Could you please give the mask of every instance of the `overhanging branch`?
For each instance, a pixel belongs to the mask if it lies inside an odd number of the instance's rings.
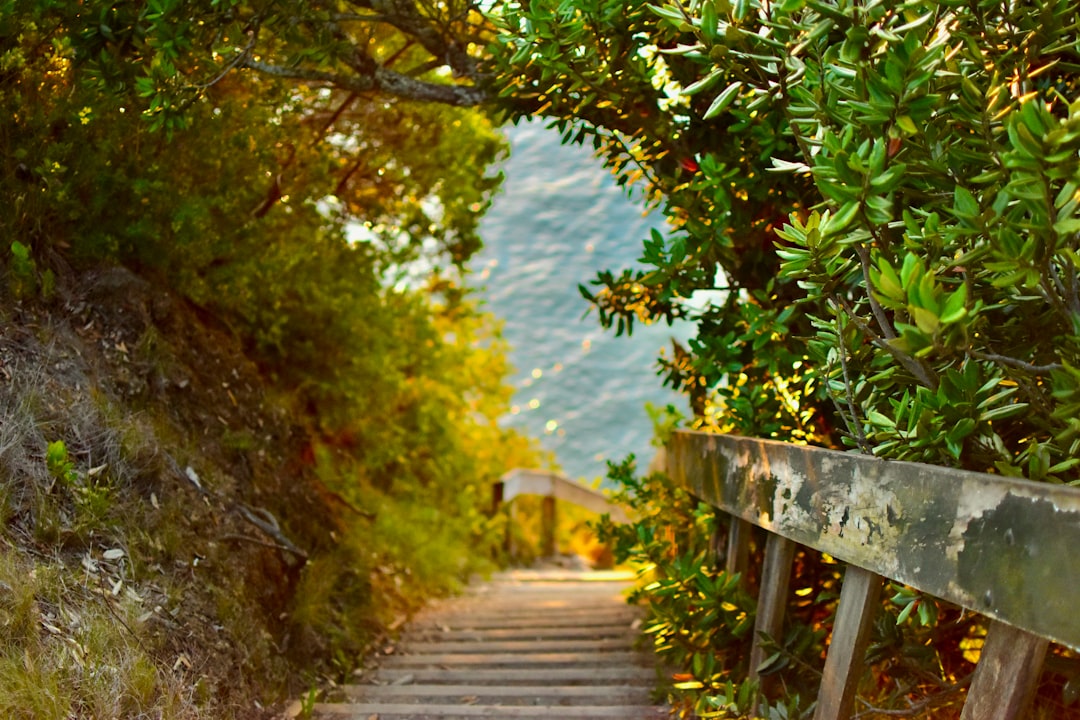
[[[481,104],[489,98],[487,92],[477,86],[444,84],[422,81],[376,65],[369,74],[340,74],[296,67],[286,67],[250,58],[244,61],[240,66],[274,77],[305,82],[326,84],[355,93],[378,91],[413,100],[433,102],[462,107],[469,107]]]

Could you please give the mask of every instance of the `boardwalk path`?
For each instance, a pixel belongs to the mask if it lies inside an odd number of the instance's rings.
[[[317,716],[325,719],[352,718],[357,720],[492,718],[617,718],[639,720],[668,717],[666,710],[653,705],[649,697],[657,679],[650,654],[633,649],[640,611],[626,604],[622,593],[631,583],[625,572],[508,571],[463,597],[441,603],[416,618],[395,653],[380,659],[379,667],[364,677],[365,684],[345,687],[348,702],[317,705]]]

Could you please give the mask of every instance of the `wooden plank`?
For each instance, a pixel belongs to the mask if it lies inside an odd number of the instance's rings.
[[[540,624],[527,627],[501,627],[486,629],[445,630],[433,628],[412,630],[407,632],[403,638],[403,642],[418,641],[425,641],[429,642],[447,640],[454,641],[533,640],[622,638],[632,640],[640,636],[640,631],[628,623],[586,625],[563,627],[550,627]]]
[[[668,457],[672,477],[706,502],[779,535],[975,611],[1080,650],[1080,613],[1075,611],[1073,598],[1080,583],[1080,564],[1075,561],[1073,549],[1080,546],[1080,489],[920,464],[892,461],[770,441],[678,430],[670,439]]]
[[[879,575],[855,566],[848,566],[844,576],[839,604],[828,650],[814,718],[818,720],[844,720],[851,716],[856,692],[862,673],[864,656],[870,637],[875,615],[879,608],[879,601],[883,580]]]
[[[649,703],[651,688],[642,686],[616,685],[562,685],[558,684],[538,685],[498,686],[469,684],[463,685],[424,684],[420,685],[346,686],[341,689],[352,702],[391,702],[396,703],[467,702],[472,704],[543,705],[557,704],[564,705],[644,705]]]
[[[621,638],[550,640],[528,638],[523,640],[447,641],[436,640],[428,642],[408,642],[405,647],[407,652],[416,654],[437,652],[452,653],[549,653],[596,651],[630,649],[632,642]]]
[[[622,696],[638,694],[648,695],[651,689],[639,686],[623,685],[563,685],[559,684],[504,686],[490,686],[470,684],[454,684],[450,685],[424,684],[422,685],[347,685],[340,688],[350,697],[378,698],[397,697],[446,696],[523,697],[542,697],[546,696],[582,698],[616,694]]]
[[[987,636],[961,716],[961,720],[1018,720],[1025,718],[1038,682],[1048,645],[1048,640],[998,622],[990,624]]]
[[[759,677],[758,668],[766,658],[762,642],[762,634],[782,641],[782,626],[787,603],[790,574],[796,546],[793,542],[778,535],[770,534],[767,540],[755,623],[754,638],[750,658],[750,681],[757,681]]]
[[[613,665],[623,663],[627,664],[644,663],[651,661],[651,657],[642,653],[615,651],[601,651],[599,652],[545,653],[515,654],[511,653],[471,654],[440,653],[391,655],[379,659],[380,665],[397,667],[416,666],[467,665],[512,666],[528,665],[541,666],[549,665],[585,667]]]
[[[657,678],[654,668],[638,665],[620,667],[604,666],[592,668],[586,674],[576,668],[547,667],[540,673],[536,668],[479,668],[475,667],[457,668],[381,668],[372,674],[382,682],[395,683],[493,683],[503,685],[527,685],[535,683],[541,676],[545,681],[563,684],[585,684],[597,682],[618,683],[643,683],[651,687]]]
[[[535,610],[531,611],[527,614],[501,614],[497,616],[483,614],[479,612],[461,613],[439,616],[429,615],[419,618],[413,628],[443,627],[454,629],[520,628],[537,627],[566,628],[623,623],[629,626],[641,615],[640,611],[629,607],[590,611],[559,610],[551,613],[549,617]]]
[[[647,705],[631,706],[502,706],[455,704],[418,706],[411,704],[360,704],[343,703],[339,704],[315,704],[316,715],[344,715],[366,720],[372,716],[383,717],[404,716],[417,720],[436,718],[447,720],[454,718],[492,717],[501,718],[557,718],[561,720],[573,720],[579,718],[619,718],[623,720],[638,718],[668,718],[669,712],[665,709]]]
[[[533,569],[528,567],[503,571],[493,576],[488,585],[495,587],[501,587],[507,584],[562,583],[585,586],[600,583],[610,583],[614,585],[633,586],[638,574],[631,570],[585,570],[558,568]]]

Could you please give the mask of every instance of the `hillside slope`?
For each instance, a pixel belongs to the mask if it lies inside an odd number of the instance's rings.
[[[0,339],[0,471],[3,515],[0,583],[0,716],[15,718],[255,718],[271,716],[274,703],[304,691],[317,672],[343,671],[388,619],[407,607],[408,585],[392,568],[370,568],[358,560],[357,530],[375,519],[324,487],[316,477],[311,440],[228,330],[202,310],[121,268],[110,267],[67,278],[48,302],[4,300]]]

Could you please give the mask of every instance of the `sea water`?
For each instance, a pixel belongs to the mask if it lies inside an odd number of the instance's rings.
[[[486,247],[473,261],[474,281],[481,285],[487,309],[504,320],[504,336],[511,346],[510,360],[517,370],[510,380],[515,389],[513,405],[503,423],[540,438],[543,446],[554,452],[565,474],[589,481],[605,475],[606,460],[619,460],[634,452],[642,469],[655,453],[650,444],[653,426],[644,408],[647,401],[657,405],[673,404],[686,413],[684,397],[663,386],[656,362],[660,350],[675,338],[684,343],[690,329],[665,325],[635,326],[631,336],[616,337],[614,330],[602,330],[596,313],[578,291],[579,284],[589,284],[599,270],[637,267],[643,241],[653,227],[663,230],[663,218],[658,212],[645,216],[643,204],[628,197],[587,147],[561,145],[558,133],[535,122],[507,128],[513,151],[504,166],[505,184],[480,226]]]

